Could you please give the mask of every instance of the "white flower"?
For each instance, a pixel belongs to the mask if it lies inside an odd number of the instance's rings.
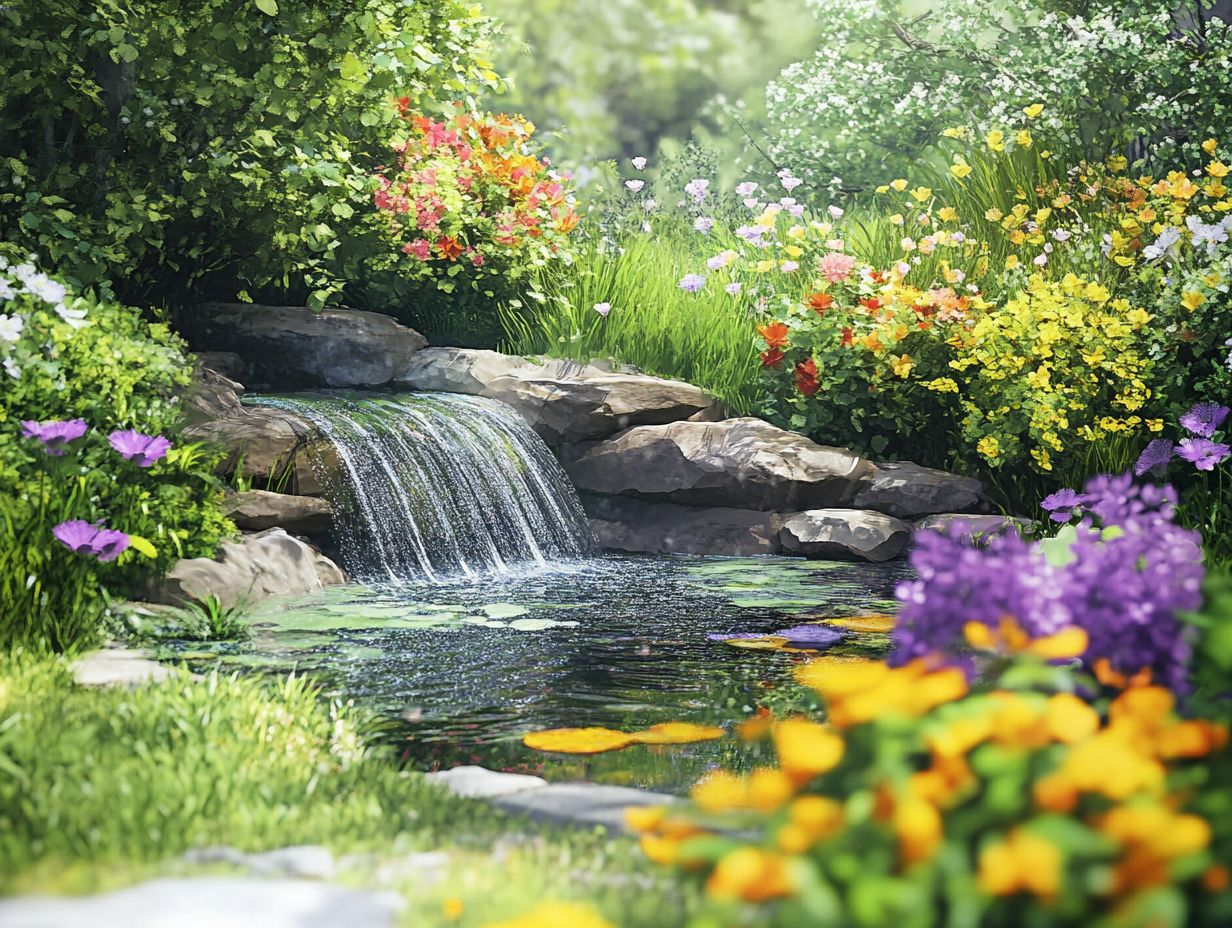
[[[626,188],[635,193],[640,192],[645,186],[645,181],[638,179],[625,181]]]
[[[844,210],[836,206],[832,205],[827,208],[830,215],[835,219],[841,218],[844,214]]]
[[[61,304],[68,293],[67,288],[62,284],[49,278],[42,273],[29,276],[26,281],[28,291],[48,303],[54,305]]]
[[[757,182],[746,181],[736,186],[735,191],[737,195],[743,198],[751,197],[754,192],[759,188]]]
[[[639,171],[644,170],[647,165],[647,158],[643,157],[637,157],[632,159],[631,163],[634,168]]]
[[[16,342],[19,338],[24,325],[24,319],[19,315],[0,314],[0,341],[4,341],[10,343]]]
[[[741,294],[742,284],[739,282],[732,282],[725,286],[725,292],[733,296]]]
[[[12,282],[5,278],[0,277],[0,301],[6,302],[15,298],[19,292],[12,287]]]
[[[14,379],[20,379],[21,375],[21,371],[16,365],[12,358],[5,358],[2,365],[7,374]]]
[[[595,312],[602,317],[607,317],[611,310],[611,304],[606,302],[598,303],[593,307]]]
[[[86,320],[87,312],[83,309],[72,309],[65,304],[61,303],[55,306],[55,310],[62,320],[75,329],[79,329],[87,324]]]
[[[1181,240],[1181,231],[1174,226],[1166,226],[1161,232],[1153,244],[1146,246],[1143,250],[1143,257],[1151,261],[1161,258]]]

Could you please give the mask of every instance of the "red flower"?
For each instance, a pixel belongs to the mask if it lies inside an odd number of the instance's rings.
[[[841,336],[840,345],[843,347],[848,347],[852,345],[853,341],[853,329],[849,327],[844,327],[841,331]]]
[[[829,293],[818,292],[808,296],[806,302],[809,307],[821,315],[833,305],[833,297]]]
[[[402,96],[397,99],[396,104],[400,113],[406,113],[411,104],[411,100],[409,96]]]
[[[789,327],[780,321],[766,325],[759,325],[756,330],[763,338],[769,348],[780,348],[788,346]]]
[[[805,361],[795,364],[795,383],[798,390],[805,396],[811,396],[819,390],[820,386],[817,377],[818,372],[814,361],[811,357]]]
[[[448,236],[443,236],[436,244],[437,250],[441,257],[452,261],[462,254],[464,250],[463,246],[455,239]]]
[[[859,301],[860,305],[870,310],[875,310],[879,308],[881,304],[875,297],[868,297],[867,298],[863,298]]]
[[[779,368],[785,356],[779,348],[775,347],[771,347],[760,354],[763,367],[770,368]]]

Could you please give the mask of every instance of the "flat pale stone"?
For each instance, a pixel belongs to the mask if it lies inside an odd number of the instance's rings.
[[[271,876],[323,880],[333,879],[338,869],[332,853],[326,848],[318,845],[301,845],[281,848],[265,852],[247,853],[228,846],[209,847],[190,850],[184,857],[186,862],[199,865],[223,863],[247,869],[255,876]]]
[[[524,815],[533,819],[589,827],[600,825],[615,831],[626,831],[624,809],[635,806],[655,806],[678,802],[675,796],[624,787],[582,783],[569,784],[550,784],[542,788],[497,798],[492,802],[496,807],[510,815]]]
[[[796,514],[784,521],[779,537],[784,552],[819,559],[859,560],[881,562],[897,558],[905,552],[911,537],[911,528],[904,522],[879,512],[841,509],[815,509]]]
[[[72,663],[72,671],[75,682],[83,686],[111,686],[134,687],[165,680],[173,676],[173,669],[151,659],[141,652],[119,647],[109,647],[89,654]]]
[[[357,891],[319,882],[300,880],[264,880],[208,877],[156,880],[108,894],[69,898],[21,897],[0,901],[0,924],[8,928],[207,928],[385,928],[393,928],[404,903],[396,894]]]
[[[476,765],[467,765],[425,774],[425,779],[429,782],[442,786],[452,794],[464,798],[491,798],[523,792],[547,786],[547,781],[536,776],[498,772]]]

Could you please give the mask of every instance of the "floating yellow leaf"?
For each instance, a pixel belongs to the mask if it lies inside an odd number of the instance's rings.
[[[523,739],[523,743],[532,749],[559,753],[582,754],[595,754],[623,748],[635,743],[635,736],[625,733],[601,727],[567,728],[528,733]]]
[[[724,643],[737,648],[753,650],[780,650],[785,648],[789,640],[785,637],[769,635],[755,638],[735,638],[723,639]]]
[[[717,739],[723,737],[724,733],[722,728],[686,722],[669,722],[655,725],[643,731],[635,733],[631,736],[636,742],[644,744],[680,744]]]
[[[867,615],[827,620],[826,624],[846,629],[853,632],[866,633],[888,634],[893,630],[896,621],[893,616],[878,614]]]

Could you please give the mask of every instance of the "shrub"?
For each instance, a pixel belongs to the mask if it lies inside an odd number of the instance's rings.
[[[368,212],[371,167],[380,162],[398,118],[393,100],[405,95],[426,108],[440,94],[456,95],[500,81],[481,61],[490,26],[476,8],[457,2],[410,3],[373,0],[302,3],[267,0],[208,0],[170,10],[158,0],[123,0],[117,3],[20,0],[0,8],[0,45],[6,49],[6,77],[0,101],[0,236],[40,255],[77,284],[111,281],[122,298],[133,303],[182,300],[188,292],[228,298],[272,292],[318,305],[340,297],[344,282],[379,246],[360,219]]]
[[[97,633],[104,586],[124,590],[179,557],[211,555],[218,538],[230,529],[218,506],[222,488],[211,474],[213,457],[195,445],[145,446],[141,437],[174,436],[180,422],[177,395],[187,387],[189,366],[180,344],[163,326],[145,324],[134,310],[80,295],[26,263],[10,266],[0,258],[0,354],[4,384],[0,404],[0,641],[31,640],[62,650],[87,642]],[[111,529],[142,539],[113,563],[75,555],[51,533],[57,523],[105,520]],[[73,423],[57,435],[54,423]]]

